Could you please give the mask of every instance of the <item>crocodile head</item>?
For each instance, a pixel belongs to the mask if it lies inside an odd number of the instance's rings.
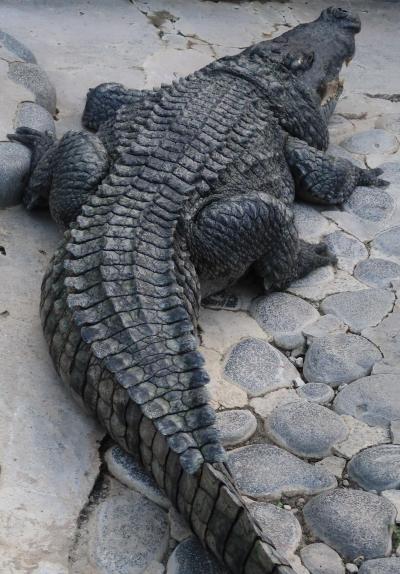
[[[348,64],[354,56],[355,48],[355,35],[362,29],[359,17],[345,9],[337,7],[330,7],[322,11],[318,19],[312,22],[300,25],[269,42],[268,51],[278,56],[284,63],[319,99],[322,106],[331,113],[344,85],[338,77],[343,64]]]

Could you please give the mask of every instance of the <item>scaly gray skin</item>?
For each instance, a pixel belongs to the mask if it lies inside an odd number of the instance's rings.
[[[84,115],[85,125],[98,130],[97,135],[70,132],[55,144],[48,137],[23,127],[12,138],[30,145],[35,151],[25,201],[30,207],[48,202],[54,218],[68,229],[43,281],[41,312],[43,326],[55,367],[74,394],[97,417],[111,435],[126,451],[136,454],[188,521],[205,546],[234,574],[291,572],[266,536],[255,522],[232,481],[214,424],[215,418],[205,387],[208,377],[197,349],[196,328],[200,299],[200,281],[205,294],[235,281],[251,268],[280,287],[332,260],[321,247],[299,242],[291,207],[296,192],[315,201],[339,203],[348,197],[358,183],[376,183],[378,172],[361,170],[347,161],[331,159],[322,153],[328,144],[327,123],[339,93],[338,74],[343,62],[354,54],[354,34],[360,30],[359,19],[340,9],[326,9],[317,21],[297,27],[272,42],[262,42],[233,57],[224,58],[182,80],[153,92],[130,91],[116,84],[105,84],[90,92]]]

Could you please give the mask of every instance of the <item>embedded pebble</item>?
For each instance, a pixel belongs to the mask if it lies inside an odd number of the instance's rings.
[[[298,371],[286,357],[279,351],[267,342],[259,339],[249,338],[240,342],[232,349],[225,366],[224,373],[226,377],[248,392],[250,396],[258,396],[279,388],[293,386],[293,382],[299,375]]]
[[[21,84],[32,92],[35,96],[36,103],[44,107],[50,114],[54,115],[56,112],[56,92],[47,75],[43,69],[37,64],[16,61],[9,64],[9,77],[16,82]]]
[[[393,280],[400,278],[400,264],[388,260],[376,258],[372,258],[360,262],[356,267],[354,271],[354,276],[362,282],[372,287],[382,288],[386,288],[390,287]]]
[[[264,502],[250,503],[249,509],[252,516],[258,521],[265,533],[275,546],[280,553],[286,556],[294,553],[300,544],[302,536],[302,530],[299,522],[292,512],[278,507],[273,504]]]
[[[293,205],[293,209],[295,225],[301,239],[313,243],[317,243],[330,231],[334,229],[334,225],[327,219],[321,215],[318,211],[308,204],[302,203],[296,201]]]
[[[393,293],[385,290],[372,288],[360,291],[339,293],[328,297],[321,303],[321,310],[325,313],[329,313],[334,315],[348,325],[351,330],[358,333],[369,327],[376,326],[393,308],[395,297]]]
[[[346,460],[341,457],[335,456],[329,456],[319,461],[318,460],[315,464],[319,467],[324,469],[338,478],[341,478],[346,464]]]
[[[43,132],[50,132],[54,137],[56,132],[54,121],[50,113],[43,107],[33,102],[22,102],[18,105],[14,123],[14,129],[23,126]]]
[[[145,472],[142,465],[131,455],[122,450],[119,446],[115,445],[107,450],[104,456],[109,472],[123,484],[128,487],[140,493],[160,506],[167,509],[170,507],[170,502],[160,490],[152,476]]]
[[[348,563],[344,566],[346,567],[346,571],[350,573],[348,574],[356,574],[358,571],[358,566],[354,564],[350,563]]]
[[[351,334],[340,334],[318,338],[313,340],[305,356],[303,373],[308,382],[325,383],[333,387],[356,380],[361,377],[369,374],[375,362],[381,358],[381,354],[375,345],[363,337]]]
[[[24,146],[18,143],[10,142],[0,142],[0,208],[2,208],[17,204],[21,201],[24,188],[25,188],[25,179],[30,168],[31,154],[29,150]]]
[[[158,561],[162,559],[167,548],[169,535],[167,515],[161,508],[138,493],[122,487],[113,491],[112,495],[99,503],[91,520],[93,521],[89,543],[89,554],[91,562],[99,574],[140,574],[153,560]]]
[[[313,466],[277,446],[266,444],[254,444],[228,452],[228,464],[238,488],[247,496],[258,497],[265,497],[271,500],[277,500],[283,495],[296,495],[315,494],[324,490],[332,488],[336,485],[336,478],[323,470]]]
[[[388,557],[386,558],[379,558],[367,561],[363,563],[359,571],[359,574],[399,574],[400,570],[400,557]]]
[[[375,223],[381,221],[390,217],[394,209],[394,200],[389,194],[381,188],[367,187],[360,186],[356,188],[348,200],[343,205],[344,210],[355,214],[362,219],[364,219]]]
[[[397,524],[400,524],[400,491],[398,490],[385,490],[387,491],[382,491],[381,494],[383,496],[392,503],[395,507],[397,512],[396,521]]]
[[[348,466],[348,472],[350,477],[365,490],[375,490],[378,492],[385,490],[396,489],[400,488],[400,445],[388,444],[372,447],[364,450],[352,458]]]
[[[305,567],[309,570],[310,574],[344,574],[345,570],[342,560],[335,550],[323,543],[315,543],[304,547],[300,551],[300,556]]]
[[[275,408],[271,415],[265,422],[266,432],[277,444],[295,454],[307,458],[321,458],[330,454],[333,445],[346,439],[348,432],[347,428],[339,416],[327,408],[315,403],[307,401],[296,401]]]
[[[388,113],[381,116],[376,120],[375,124],[375,128],[387,130],[386,131],[396,135],[400,135],[400,113]]]
[[[396,511],[392,504],[383,498],[375,494],[351,489],[334,489],[314,497],[304,506],[303,513],[306,523],[314,535],[336,550],[347,559],[353,560],[362,555],[367,559],[388,555],[392,547],[391,534],[394,524]]]
[[[327,314],[320,317],[316,322],[311,324],[307,326],[303,329],[303,333],[307,339],[308,342],[312,341],[315,338],[323,337],[328,335],[332,335],[346,332],[347,328],[343,322],[333,315]]]
[[[361,333],[379,347],[384,357],[385,367],[382,371],[391,372],[399,372],[400,362],[400,312],[396,310],[383,320],[378,326],[366,329]],[[381,363],[376,363],[378,367]]]
[[[371,257],[377,257],[387,258],[400,263],[400,226],[394,226],[378,234],[371,243]]]
[[[334,408],[338,413],[350,415],[372,426],[379,426],[388,428],[391,421],[400,418],[400,390],[399,377],[391,374],[381,374],[362,378],[348,385],[342,390],[337,395],[334,402]]]
[[[316,403],[323,405],[329,403],[334,397],[334,393],[333,389],[329,386],[323,383],[308,383],[303,386],[297,390],[298,395],[302,398],[308,401]]]
[[[324,242],[328,245],[329,251],[337,257],[338,261],[338,268],[342,269],[347,272],[352,273],[355,266],[358,262],[368,257],[368,252],[364,244],[354,237],[342,231],[336,231],[324,237]]]
[[[203,547],[197,538],[191,537],[178,544],[168,560],[166,574],[227,574],[226,570],[219,566],[216,561]]]
[[[358,281],[348,273],[342,270],[335,272],[331,266],[325,266],[313,271],[306,276],[293,282],[287,289],[289,292],[311,301],[318,301],[329,295],[345,291],[355,291],[365,289],[364,285]]]
[[[164,574],[165,572],[165,568],[163,564],[157,561],[152,561],[149,565],[143,572],[143,574]]]
[[[349,433],[347,439],[341,443],[334,445],[333,449],[335,453],[348,459],[349,459],[364,449],[379,444],[383,444],[390,443],[390,436],[388,430],[379,426],[373,427],[349,415],[342,415],[342,418],[348,429]]]
[[[216,421],[220,434],[221,443],[225,446],[232,446],[248,440],[254,433],[257,427],[257,420],[251,411],[245,409],[243,410],[235,410],[218,412],[216,416]]]
[[[340,145],[351,153],[362,155],[374,154],[378,153],[385,154],[394,154],[399,148],[399,142],[395,136],[382,129],[372,129],[361,132],[359,132],[341,141]]]
[[[305,340],[302,332],[303,328],[317,320],[320,316],[317,310],[309,303],[300,298],[288,293],[280,292],[275,292],[260,298],[256,300],[251,309],[252,316],[256,319],[258,323],[266,332],[271,334],[276,345],[286,350],[291,350],[304,344]]]

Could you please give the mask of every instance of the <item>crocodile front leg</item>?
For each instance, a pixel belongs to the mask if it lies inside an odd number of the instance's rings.
[[[345,159],[332,157],[310,146],[297,138],[288,137],[285,148],[285,156],[295,181],[296,195],[302,199],[321,204],[340,204],[346,201],[358,185],[383,187],[388,184],[379,178],[383,171],[379,169],[361,169]]]

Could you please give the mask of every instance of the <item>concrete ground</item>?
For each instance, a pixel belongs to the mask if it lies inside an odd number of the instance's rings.
[[[103,574],[180,573],[178,558],[167,560],[174,548],[188,533],[171,511],[160,510],[164,504],[144,486],[130,492],[103,470],[102,430],[74,404],[54,373],[37,317],[41,278],[50,256],[62,236],[46,215],[31,215],[19,206],[0,211],[0,466],[0,572],[6,574]],[[131,88],[149,88],[182,76],[224,55],[236,53],[248,45],[276,35],[297,24],[315,18],[332,0],[250,2],[94,0],[90,1],[2,0],[0,7],[0,27],[30,48],[57,90],[57,134],[79,127],[87,89],[105,81],[120,82]],[[395,0],[351,0],[335,3],[359,12],[363,23],[354,60],[344,72],[345,89],[332,130],[334,142],[374,127],[378,119],[400,115],[400,4]],[[271,404],[279,405],[284,393],[295,393],[293,381],[287,384],[279,380],[269,399],[251,393],[235,372],[221,376],[221,368],[232,349],[244,337],[272,343],[289,355],[301,378],[304,352],[282,345],[267,328],[244,312],[203,310],[203,349],[211,372],[214,404],[219,409],[244,409],[257,417],[259,429],[271,412]],[[355,557],[319,531],[317,526],[298,530],[294,519],[304,526],[300,508],[314,492],[306,492],[294,501],[290,492],[272,499],[275,510],[291,514],[292,536],[286,526],[282,537],[297,573],[315,572],[301,553],[303,565],[295,550],[320,540],[339,551],[336,573],[343,572],[343,562],[359,565]],[[322,215],[313,210],[305,212],[305,233],[316,233],[308,218],[315,217],[323,235],[344,230],[370,253],[375,236],[368,222],[351,219],[340,210]],[[349,487],[345,462],[367,446],[393,442],[386,427],[360,420],[343,409],[348,436],[365,423],[374,437],[359,447],[337,447],[318,464],[344,465],[336,476],[340,488]],[[370,283],[356,283],[347,261],[335,276],[292,289],[292,293],[302,297],[321,311],[320,301],[332,292],[347,291],[338,282],[354,291],[370,288]],[[388,510],[379,508],[383,519],[376,527],[376,538],[382,537],[381,547],[369,556],[378,559],[392,552],[391,532],[395,526]],[[389,151],[355,152],[354,158],[373,166],[390,161],[400,162],[397,146]],[[395,206],[382,227],[376,227],[376,234],[400,224]],[[365,327],[373,330],[384,317],[393,318],[393,306],[374,322]],[[387,189],[393,202],[398,201],[399,185]],[[369,331],[367,339],[376,342],[383,334]],[[344,329],[359,333],[343,316]],[[368,496],[376,496],[376,489],[362,486]],[[136,509],[125,516],[120,506]],[[391,364],[382,373],[394,377]],[[388,255],[386,259],[397,263],[397,253]],[[317,549],[329,558],[331,548]],[[6,117],[6,104],[1,104],[0,115]],[[238,444],[247,444],[247,437],[241,436]],[[377,247],[375,257],[386,258]],[[153,547],[145,541],[153,533]],[[399,484],[382,489],[397,491]],[[359,483],[349,484],[359,493]],[[249,296],[242,295],[243,309]],[[394,134],[389,121],[387,135]],[[359,507],[360,516],[369,505]],[[120,470],[111,473],[121,479]]]

